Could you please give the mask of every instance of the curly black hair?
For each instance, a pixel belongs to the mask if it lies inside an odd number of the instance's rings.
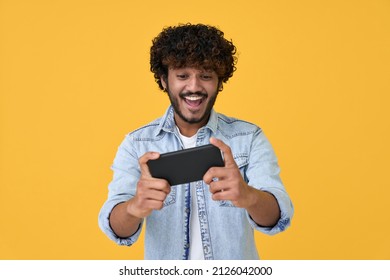
[[[162,32],[157,37],[153,39],[150,54],[150,70],[153,72],[155,80],[161,89],[163,89],[160,78],[168,76],[168,68],[194,67],[209,70],[214,70],[217,74],[219,79],[219,83],[222,89],[222,82],[227,82],[237,68],[235,66],[237,61],[236,52],[236,48],[232,42],[224,38],[224,33],[215,27],[202,24],[192,24],[189,23],[176,26],[164,28]]]

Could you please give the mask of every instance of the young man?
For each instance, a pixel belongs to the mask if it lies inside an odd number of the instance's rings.
[[[269,235],[284,231],[289,224],[293,214],[293,207],[279,176],[279,169],[275,155],[262,130],[254,124],[225,116],[214,111],[213,106],[223,83],[234,74],[236,59],[235,55],[236,49],[232,42],[225,39],[222,32],[213,26],[187,24],[166,28],[154,39],[151,49],[151,70],[160,88],[166,92],[171,102],[170,106],[163,117],[127,135],[119,148],[113,164],[114,177],[109,186],[109,195],[100,212],[99,223],[102,230],[112,239],[122,245],[132,245],[139,236],[144,222],[146,219],[145,248],[145,259],[257,259],[258,255],[255,244],[253,228]],[[211,167],[204,176],[203,180],[182,185],[170,186],[166,180],[152,177],[149,171],[147,161],[156,159],[162,153],[204,145],[210,143],[219,148],[224,155],[225,167]]]

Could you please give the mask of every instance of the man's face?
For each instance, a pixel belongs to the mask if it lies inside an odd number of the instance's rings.
[[[178,126],[182,125],[186,126],[190,125],[194,125],[199,128],[207,123],[212,108],[215,102],[218,92],[218,76],[214,71],[210,71],[188,67],[184,68],[174,69],[170,68],[168,71],[168,80],[161,79],[163,86],[167,89],[170,100],[175,112],[175,120]]]

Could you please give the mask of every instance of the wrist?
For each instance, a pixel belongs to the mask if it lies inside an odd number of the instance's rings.
[[[248,211],[249,211],[254,208],[259,204],[261,197],[260,191],[248,185],[247,186],[247,193],[245,206],[244,208]]]
[[[143,213],[137,205],[135,198],[133,198],[125,202],[126,212],[129,218],[137,219],[141,220],[147,216],[147,214]]]

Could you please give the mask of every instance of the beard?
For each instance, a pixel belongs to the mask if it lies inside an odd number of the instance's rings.
[[[218,94],[218,89],[207,102],[205,110],[203,114],[199,117],[186,117],[183,113],[180,108],[179,102],[179,98],[183,98],[186,96],[193,95],[197,95],[208,98],[207,94],[200,92],[191,92],[181,93],[180,92],[179,97],[173,96],[169,88],[169,86],[167,86],[167,93],[175,113],[184,121],[190,124],[196,124],[204,122],[206,123],[208,120],[211,113],[211,111],[214,105]]]

